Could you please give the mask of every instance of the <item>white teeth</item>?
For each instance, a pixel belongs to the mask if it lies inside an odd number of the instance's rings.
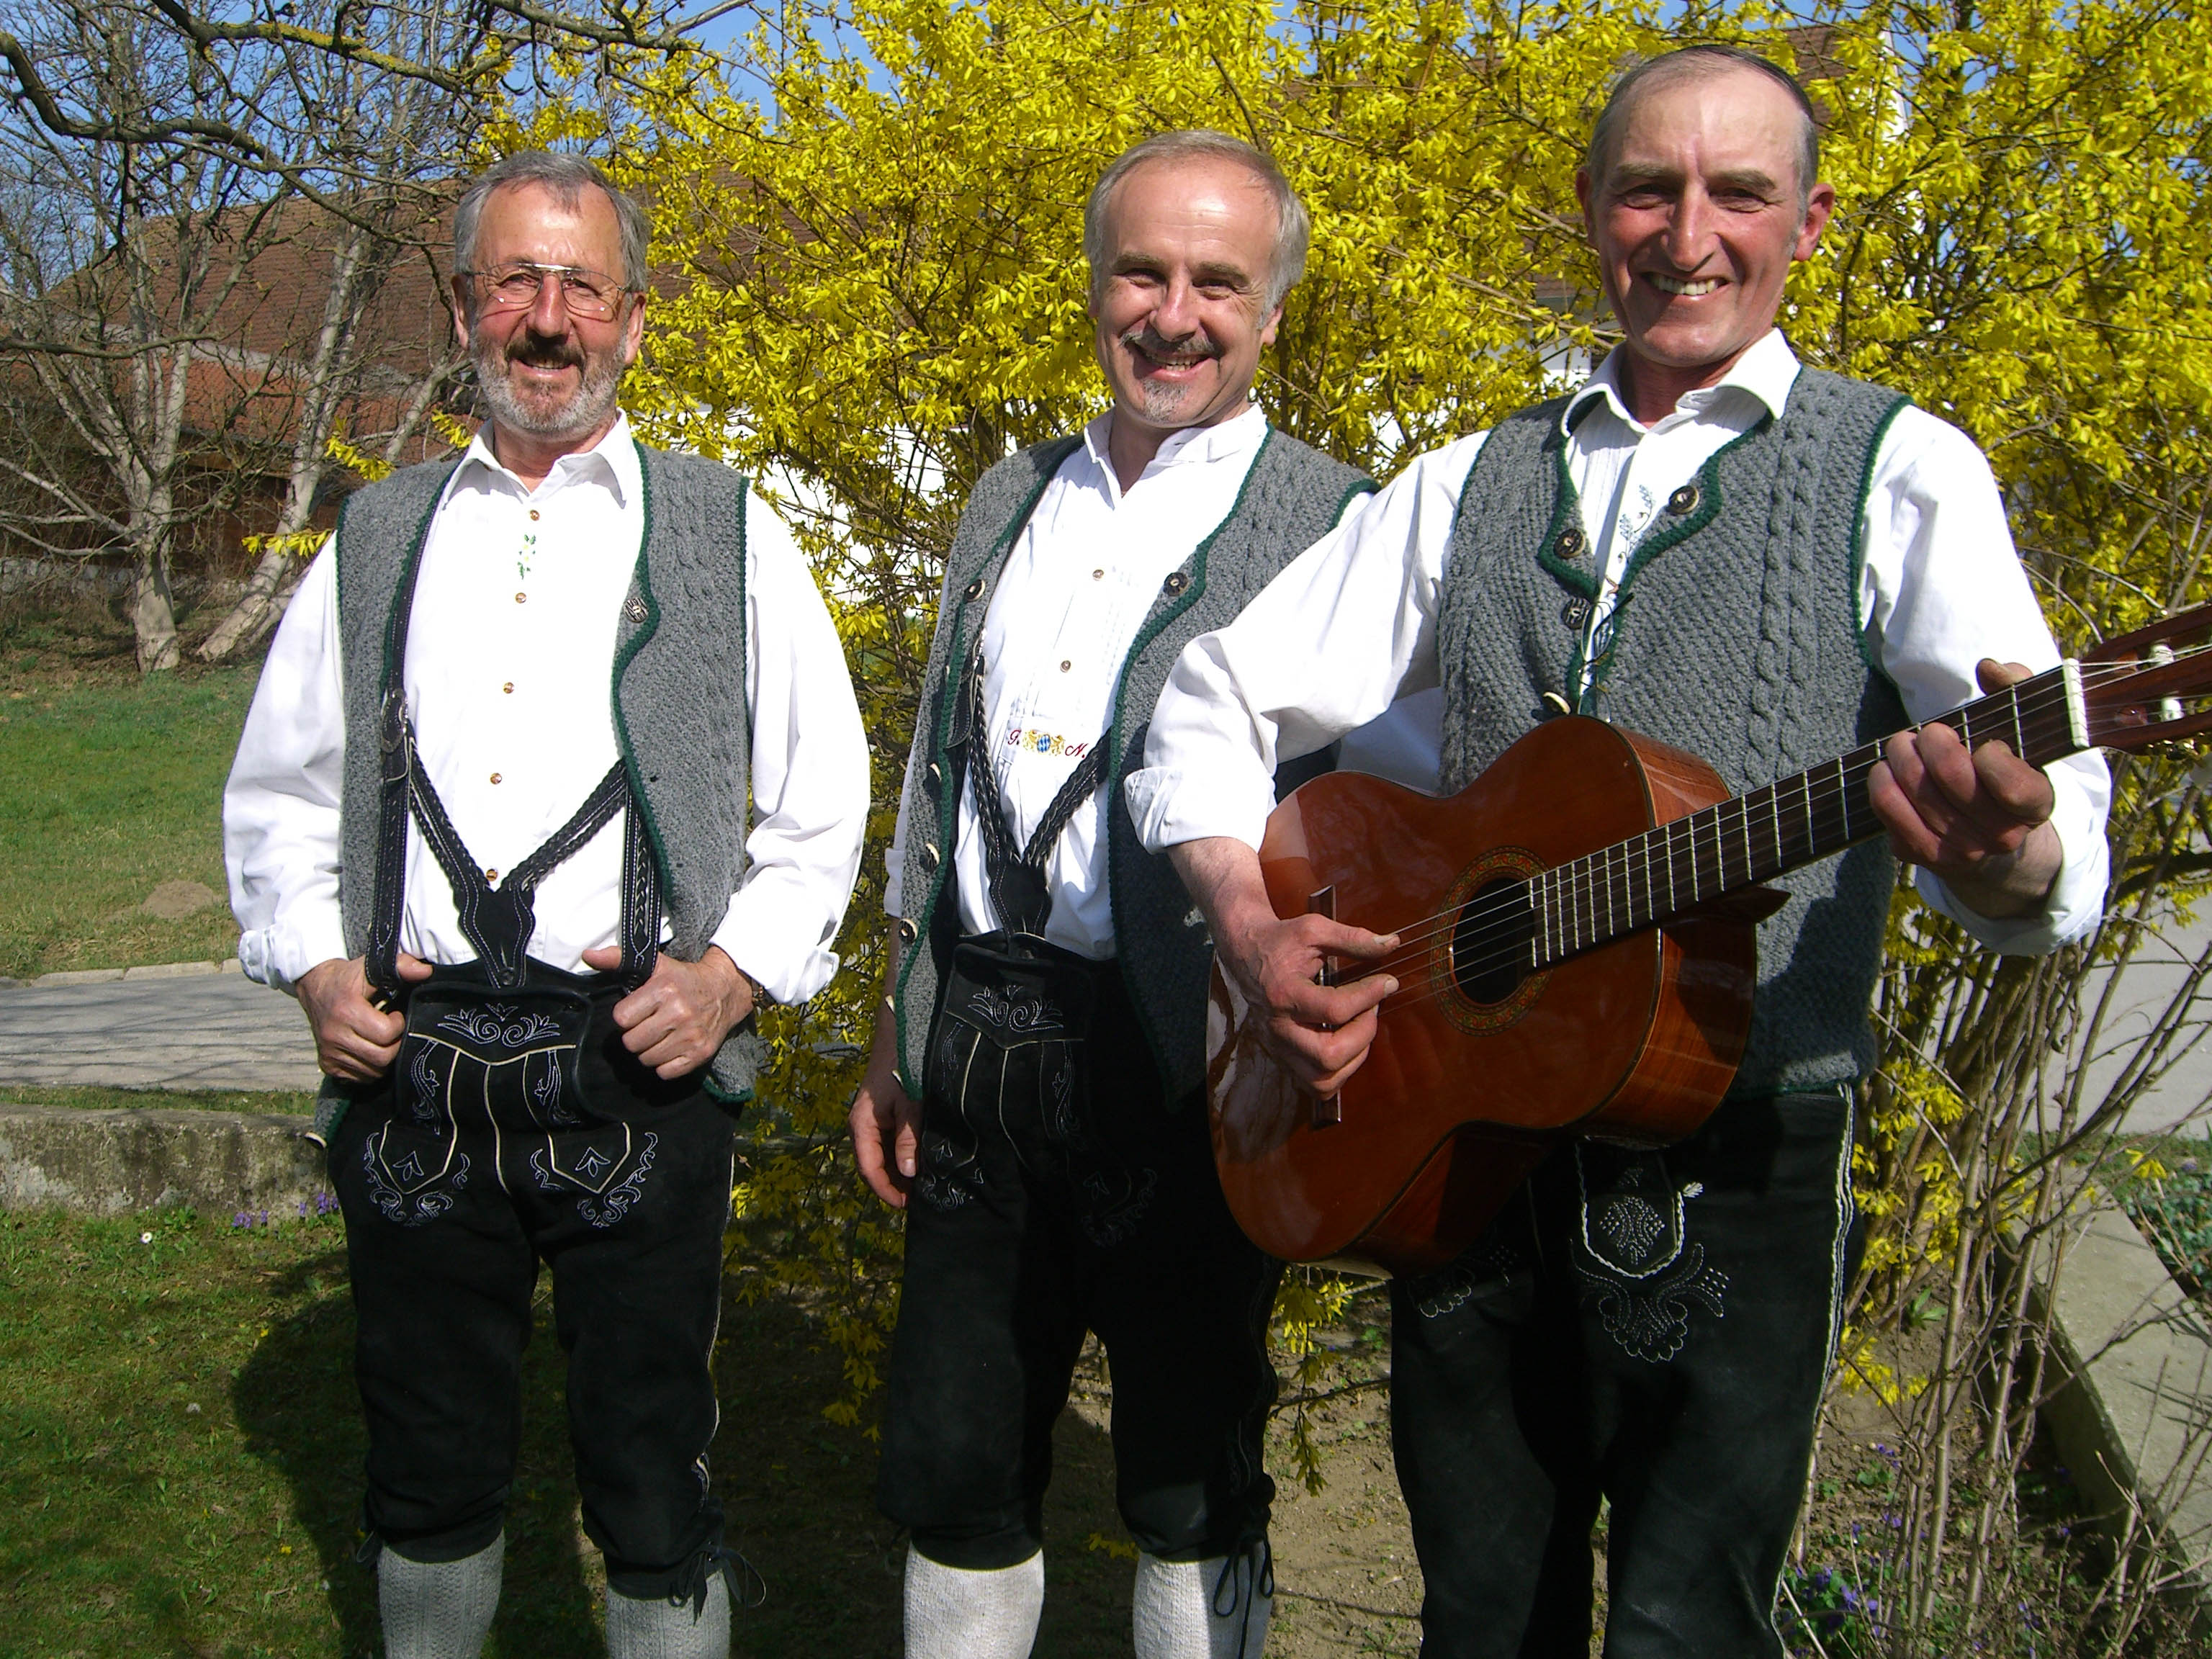
[[[1678,295],[1695,297],[1709,293],[1720,285],[1716,278],[1686,281],[1656,273],[1648,273],[1650,282],[1663,292]]]

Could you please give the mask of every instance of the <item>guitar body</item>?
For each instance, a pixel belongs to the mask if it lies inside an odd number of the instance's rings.
[[[1298,1087],[1260,1044],[1233,985],[1216,965],[1209,1021],[1209,1089],[1216,1164],[1232,1213],[1257,1244],[1285,1260],[1367,1264],[1398,1274],[1441,1267],[1469,1244],[1563,1133],[1650,1146],[1694,1132],[1726,1091],[1745,1048],[1756,975],[1755,902],[1735,914],[1702,913],[1618,939],[1528,975],[1474,972],[1473,947],[1489,925],[1471,904],[1492,884],[1519,881],[1727,798],[1722,780],[1698,758],[1590,719],[1565,716],[1536,726],[1458,796],[1439,800],[1358,773],[1328,774],[1300,787],[1270,816],[1260,860],[1276,913],[1298,916],[1330,889],[1337,920],[1378,932],[1399,931],[1409,948],[1393,962],[1402,990],[1382,1006],[1371,1052],[1334,1103],[1321,1103]]]

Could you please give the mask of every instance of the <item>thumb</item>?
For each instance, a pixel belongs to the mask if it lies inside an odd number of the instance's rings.
[[[622,953],[618,946],[603,946],[586,951],[581,957],[586,964],[597,970],[606,971],[619,968],[622,961]]]
[[[395,965],[401,978],[411,982],[427,980],[434,971],[430,964],[410,954],[400,953],[396,958]]]

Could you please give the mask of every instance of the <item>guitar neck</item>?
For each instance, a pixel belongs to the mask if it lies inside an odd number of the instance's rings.
[[[1757,790],[1694,812],[1544,872],[1531,879],[1534,965],[1538,969],[1621,936],[1706,907],[1726,896],[1818,861],[1884,833],[1869,803],[1868,778],[1884,746],[1874,742]],[[2070,659],[2058,666],[1923,724],[1949,726],[1971,749],[1998,740],[2038,767],[2092,745],[2080,666]]]

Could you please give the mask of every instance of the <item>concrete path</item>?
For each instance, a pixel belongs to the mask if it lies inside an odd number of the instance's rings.
[[[306,1018],[295,1000],[232,972],[0,989],[0,1085],[99,1086],[160,1090],[313,1091],[320,1080]]]
[[[2090,1062],[2087,1101],[2100,1099],[2152,1023],[2185,981],[2185,965],[2201,957],[2212,940],[2212,906],[2207,906],[2190,927],[2176,927],[2163,941],[2148,942],[2121,981],[2100,1045],[2103,1052]],[[2212,982],[2201,988],[2187,1017],[2183,1042],[2197,1035],[2196,1043],[2157,1085],[2140,1097],[2125,1126],[2139,1133],[2179,1127],[2203,1135],[2212,1125],[2204,1105],[2212,1094]],[[2104,971],[2094,969],[2084,997],[2085,1006],[2093,1006]]]

